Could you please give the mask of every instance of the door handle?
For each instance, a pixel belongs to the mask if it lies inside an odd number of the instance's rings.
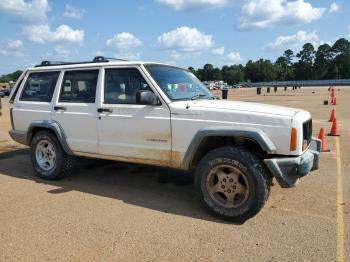
[[[99,113],[112,113],[112,109],[108,108],[98,108],[97,111]]]
[[[60,106],[54,106],[54,110],[57,111],[61,110],[64,111],[66,110],[66,107]]]

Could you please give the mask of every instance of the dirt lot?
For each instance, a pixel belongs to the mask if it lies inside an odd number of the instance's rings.
[[[282,189],[275,183],[265,208],[254,218],[241,225],[230,224],[212,217],[204,212],[197,199],[189,176],[178,172],[155,168],[94,160],[81,161],[78,171],[71,177],[57,182],[48,182],[35,177],[29,160],[28,149],[12,141],[7,132],[10,127],[7,99],[3,100],[3,115],[0,119],[0,261],[78,260],[93,261],[153,261],[157,260],[186,261],[190,260],[243,261],[350,261],[350,216],[349,212],[350,186],[350,88],[341,88],[337,95],[338,105],[336,105],[341,137],[327,137],[327,142],[332,152],[322,153],[320,169],[305,177],[296,188]],[[265,95],[257,96],[254,90],[235,90],[229,92],[229,99],[261,102],[307,109],[313,114],[315,135],[324,126],[327,132],[331,128],[328,120],[332,105],[324,106],[322,102],[330,96],[326,88],[282,91]]]

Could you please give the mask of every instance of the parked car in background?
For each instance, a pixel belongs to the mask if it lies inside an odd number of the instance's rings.
[[[0,98],[1,98],[5,97],[5,93],[2,91],[0,91]]]
[[[1,92],[4,93],[4,96],[9,96],[11,92],[11,90],[6,88],[7,89],[2,89]]]

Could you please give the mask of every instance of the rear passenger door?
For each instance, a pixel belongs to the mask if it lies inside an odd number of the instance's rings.
[[[11,99],[14,99],[14,103],[12,111],[14,120],[16,120],[14,128],[18,131],[26,132],[33,121],[38,120],[51,120],[51,102],[56,85],[58,85],[58,79],[61,71],[47,71],[45,72],[31,72],[21,80],[21,84],[17,87],[18,93],[14,94]]]
[[[99,68],[93,69],[65,70],[61,84],[57,94],[52,112],[52,119],[57,122],[62,127],[67,138],[67,142],[71,150],[74,151],[90,153],[97,153],[97,149],[96,104],[96,97],[99,74]]]

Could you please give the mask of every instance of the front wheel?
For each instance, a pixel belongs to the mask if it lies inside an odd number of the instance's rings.
[[[256,215],[263,207],[268,197],[269,191],[269,185],[267,176],[261,162],[256,156],[245,149],[233,147],[222,147],[209,152],[199,163],[195,171],[196,187],[201,199],[204,204],[213,215],[222,219],[237,222],[242,222]]]

